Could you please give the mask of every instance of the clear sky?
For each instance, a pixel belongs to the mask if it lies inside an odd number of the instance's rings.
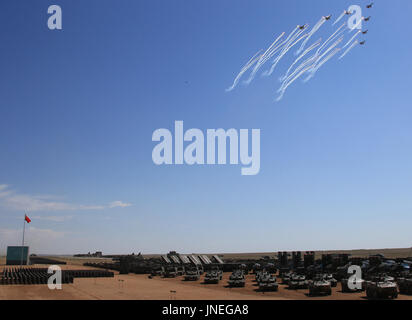
[[[225,92],[244,63],[258,50],[267,48],[282,31],[289,33],[298,24],[308,23],[312,26],[324,15],[333,14],[332,20],[351,4],[360,4],[365,12],[368,1],[293,0],[247,1],[240,0],[110,1],[6,0],[0,3],[0,253],[8,246],[20,243],[25,209],[32,220],[27,229],[26,240],[34,253],[74,253],[101,250],[105,253],[123,253],[134,252],[157,253],[175,250],[182,252],[247,252],[287,250],[407,247],[412,246],[412,114],[410,18],[412,3],[404,0],[378,1],[364,16],[373,16],[367,26],[366,45],[355,49],[342,60],[332,59],[306,84],[296,80],[280,103],[274,103],[279,77],[290,64],[291,53],[270,78],[257,77],[249,86],[240,85],[230,93]],[[186,128],[261,129],[261,170],[257,176],[240,176],[240,166],[156,166],[152,160],[152,132],[160,127],[173,130],[174,120],[183,120]],[[63,30],[48,30],[47,7],[59,3],[63,12]],[[313,40],[333,33],[332,22],[327,22]]]

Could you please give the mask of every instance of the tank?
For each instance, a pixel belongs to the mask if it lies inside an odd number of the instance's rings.
[[[289,284],[289,289],[307,289],[309,284],[305,276],[304,275],[294,274],[290,277]]]
[[[278,284],[276,281],[276,277],[268,273],[265,273],[261,275],[258,283],[260,292],[261,291],[277,291],[278,289]]]
[[[388,279],[383,278],[376,281],[368,281],[366,287],[366,292],[368,299],[390,299],[388,298],[394,299],[398,297],[398,291],[397,284],[394,282],[386,280]]]
[[[242,270],[235,270],[230,276],[228,282],[229,287],[244,287],[245,285],[245,278],[244,274]]]
[[[349,280],[348,278],[345,278],[341,280],[341,284],[342,292],[347,293],[354,292],[365,291],[366,287],[366,281],[362,279],[359,279],[356,281],[361,283],[361,289],[355,289],[357,288],[351,289],[348,284]]]
[[[204,279],[204,283],[207,284],[218,284],[220,279],[222,279],[222,275],[216,270],[211,270],[207,272]]]
[[[332,294],[331,283],[328,281],[323,279],[323,277],[319,277],[314,280],[309,282],[309,296],[327,295],[331,295]]]

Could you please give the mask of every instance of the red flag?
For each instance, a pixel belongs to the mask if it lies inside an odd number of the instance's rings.
[[[26,214],[25,216],[25,220],[28,224],[29,222],[30,224],[31,220]]]

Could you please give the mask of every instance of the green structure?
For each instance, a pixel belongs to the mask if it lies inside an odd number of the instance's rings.
[[[9,265],[21,265],[19,264],[25,265],[29,264],[29,247],[27,246],[8,246],[7,249],[7,253],[6,264]]]

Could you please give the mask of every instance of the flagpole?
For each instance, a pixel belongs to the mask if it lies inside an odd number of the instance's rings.
[[[25,232],[26,214],[24,214],[23,227],[23,234],[22,243],[21,258],[21,262],[20,267],[22,267],[23,263],[24,246],[24,240]]]

